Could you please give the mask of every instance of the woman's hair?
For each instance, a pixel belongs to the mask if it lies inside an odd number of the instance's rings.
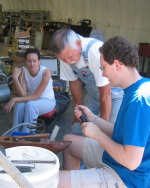
[[[53,34],[51,42],[51,47],[54,53],[58,53],[59,54],[63,51],[66,46],[68,46],[74,49],[76,49],[77,46],[76,43],[77,40],[81,40],[80,39],[78,36],[73,30],[65,28],[63,28],[58,30]]]
[[[125,65],[129,67],[135,67],[137,70],[139,66],[139,57],[136,48],[127,40],[120,36],[116,36],[116,37],[111,38],[104,43],[102,47],[100,47],[100,53],[103,54],[103,57],[106,62],[110,64],[114,64],[113,63],[115,59],[120,61],[121,62]]]
[[[39,61],[41,57],[39,50],[36,48],[27,48],[25,54],[25,61],[26,59],[28,54],[32,53],[37,54],[38,58]]]

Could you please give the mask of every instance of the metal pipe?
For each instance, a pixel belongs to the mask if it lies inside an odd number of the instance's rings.
[[[25,164],[32,163],[56,163],[56,161],[54,160],[11,160],[12,163],[21,163]]]

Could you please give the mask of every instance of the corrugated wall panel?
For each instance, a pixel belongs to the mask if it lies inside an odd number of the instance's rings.
[[[100,29],[104,32],[105,40],[115,35],[121,35],[127,38],[136,45],[141,42],[150,42],[150,23],[149,19],[150,15],[150,0],[62,0],[5,0],[0,0],[1,5],[2,3],[3,10],[26,10],[31,9],[50,10],[51,20],[58,21],[67,22],[69,17],[71,19],[73,24],[78,24],[81,20],[85,19],[89,19],[92,21],[92,25],[93,29]]]

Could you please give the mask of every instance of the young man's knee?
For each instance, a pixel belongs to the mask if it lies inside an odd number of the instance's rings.
[[[85,138],[82,136],[75,135],[71,134],[66,134],[65,136],[64,134],[63,140],[66,141],[71,141],[72,142],[68,148],[67,147],[67,151],[72,151],[70,152],[75,154],[72,155],[76,155],[76,152],[82,153],[82,149]],[[80,158],[81,156],[83,154],[80,154]],[[75,153],[74,152],[75,150]]]
[[[71,137],[71,135],[69,134],[67,134],[63,136],[63,140],[66,141],[70,141]]]
[[[76,139],[77,135],[71,134],[67,134],[63,136],[63,140],[66,141],[73,141],[75,139],[76,141],[77,137]]]

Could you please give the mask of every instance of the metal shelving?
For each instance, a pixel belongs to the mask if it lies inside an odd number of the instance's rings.
[[[0,25],[7,26],[8,28],[8,32],[7,37],[9,37],[9,42],[12,42],[12,38],[13,39],[15,34],[16,26],[19,26],[20,24],[20,11],[15,11],[9,10],[11,11],[4,11],[3,14],[3,23]]]
[[[20,30],[31,27],[30,32],[30,45],[36,46],[36,47],[40,48],[39,44],[36,43],[43,41],[43,33],[39,31],[41,31],[44,24],[48,21],[50,17],[50,13],[49,11],[39,10],[21,10],[20,13],[20,24],[19,28]]]

